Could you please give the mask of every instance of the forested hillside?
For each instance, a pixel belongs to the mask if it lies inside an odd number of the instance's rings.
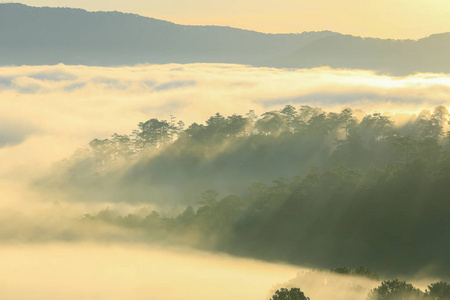
[[[338,113],[324,112],[320,108],[287,106],[280,110],[267,112],[259,116],[254,114],[225,116],[216,113],[203,124],[194,123],[187,127],[181,122],[152,119],[138,124],[138,129],[129,135],[112,134],[111,138],[91,140],[88,149],[82,150],[65,162],[60,175],[40,181],[37,185],[68,190],[79,200],[92,201],[110,199],[119,202],[157,204],[163,209],[179,203],[185,207],[180,214],[169,215],[161,211],[124,215],[108,209],[86,215],[85,222],[103,222],[143,233],[149,240],[187,245],[245,256],[323,267],[364,265],[386,274],[411,274],[428,267],[437,274],[449,275],[450,260],[448,254],[450,239],[446,233],[450,228],[450,203],[447,198],[450,193],[450,146],[446,131],[449,114],[444,106],[436,107],[433,112],[424,110],[417,115],[403,116],[395,123],[392,117],[377,113],[365,115],[347,108]]]

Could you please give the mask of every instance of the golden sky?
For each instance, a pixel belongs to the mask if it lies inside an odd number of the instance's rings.
[[[20,3],[36,6],[63,6],[82,8],[93,11],[102,10],[114,10],[133,13],[170,21],[181,24],[204,25],[222,25],[273,33],[293,33],[307,31],[331,30],[346,34],[370,37],[389,38],[410,38],[415,39],[424,37],[434,33],[450,32],[450,1],[446,0],[316,0],[190,0],[51,0],[24,0]]]

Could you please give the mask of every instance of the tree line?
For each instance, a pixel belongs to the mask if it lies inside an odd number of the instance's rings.
[[[288,104],[284,109],[266,112],[258,116],[252,110],[245,115],[234,114],[227,117],[217,113],[202,124],[194,123],[186,128],[183,121],[176,122],[173,115],[170,121],[165,120],[151,119],[139,123],[137,129],[128,134],[123,135],[115,133],[109,138],[92,140],[89,144],[89,152],[101,162],[136,156],[144,152],[148,152],[172,144],[181,144],[185,147],[193,143],[204,144],[212,146],[227,139],[237,140],[257,136],[288,137],[300,139],[305,138],[320,138],[326,136],[334,140],[341,146],[345,144],[357,144],[380,147],[377,142],[390,142],[400,150],[407,152],[404,158],[409,159],[420,146],[417,142],[437,139],[441,141],[448,133],[449,111],[443,106],[437,106],[433,111],[423,110],[416,116],[409,116],[409,120],[397,126],[390,116],[376,113],[361,116],[362,112],[358,110],[354,111],[350,108],[346,108],[338,113],[324,111],[320,108],[304,105],[298,109]]]
[[[422,291],[411,284],[397,279],[392,280],[386,280],[381,283],[381,285],[370,291],[367,297],[367,300],[446,300],[450,299],[450,284],[446,282],[442,281],[430,284],[425,292]],[[300,288],[281,288],[276,291],[270,300],[311,300],[301,290]]]
[[[172,121],[148,121],[140,124],[139,129],[123,139],[124,151],[106,151],[94,140],[87,155],[73,161],[59,179],[66,180],[72,189],[80,186],[89,201],[95,201],[93,196],[120,201],[180,205],[184,207],[180,213],[170,216],[160,211],[123,215],[108,209],[85,216],[84,221],[99,221],[142,232],[151,240],[188,244],[196,247],[263,259],[326,267],[340,265],[377,267],[385,274],[411,274],[429,265],[439,274],[449,274],[450,260],[447,254],[450,246],[450,239],[446,233],[450,228],[450,202],[446,200],[450,192],[450,150],[447,132],[449,113],[443,106],[436,107],[433,112],[425,111],[395,123],[390,116],[377,113],[362,115],[348,108],[338,113],[327,113],[318,108],[286,106],[282,109],[257,116],[253,113],[225,117],[217,113],[202,124],[195,123],[182,130],[183,124]],[[119,157],[125,157],[125,172],[111,167]],[[114,136],[101,145],[108,145]]]
[[[137,129],[128,134],[113,133],[112,137],[92,140],[87,148],[81,149],[71,158],[66,161],[57,176],[50,176],[41,180],[40,184],[53,188],[71,189],[71,194],[86,201],[97,201],[99,193],[104,198],[119,202],[126,198],[128,202],[144,203],[196,205],[200,192],[210,189],[217,190],[221,195],[232,194],[242,195],[253,182],[269,183],[279,177],[289,178],[307,174],[312,166],[325,169],[341,164],[363,170],[373,167],[383,167],[392,162],[411,162],[417,159],[433,158],[439,151],[450,149],[450,140],[447,135],[449,114],[445,107],[439,105],[432,112],[425,110],[416,115],[402,116],[403,120],[380,113],[365,114],[358,110],[346,108],[339,112],[326,112],[319,108],[307,106],[295,107],[289,105],[283,108],[258,115],[251,111],[244,115],[235,114],[227,117],[217,113],[202,123],[194,123],[188,126],[181,121],[152,119],[139,123]]]

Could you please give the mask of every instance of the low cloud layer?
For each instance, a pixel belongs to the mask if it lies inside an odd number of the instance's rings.
[[[319,106],[328,111],[339,110],[348,105],[369,112],[417,112],[424,108],[431,108],[449,102],[450,78],[440,74],[421,74],[405,77],[393,77],[378,75],[368,71],[331,69],[327,68],[307,69],[282,69],[258,68],[241,65],[217,64],[169,64],[165,65],[143,65],[113,68],[57,65],[53,66],[35,66],[5,67],[0,70],[0,97],[2,104],[0,111],[0,158],[2,162],[0,169],[0,178],[21,182],[41,173],[54,163],[68,157],[79,147],[85,147],[94,137],[105,138],[115,132],[125,134],[135,129],[137,123],[152,118],[168,119],[173,115],[189,124],[194,121],[201,122],[217,112],[227,115],[235,113],[244,114],[252,109],[257,113],[279,108],[287,104]],[[18,202],[9,196],[18,192],[2,191],[3,197],[13,203]]]
[[[4,284],[0,285],[0,293],[4,299],[81,299],[85,300],[110,299],[154,299],[167,300],[184,299],[188,300],[227,299],[240,299],[257,300],[264,299],[267,292],[274,284],[292,277],[298,269],[292,266],[264,263],[246,259],[238,259],[225,256],[207,254],[190,250],[152,248],[133,245],[113,244],[49,244],[47,245],[35,245],[9,246],[1,248],[3,257],[9,258],[0,262],[0,276]]]
[[[0,276],[7,279],[7,284],[0,287],[0,294],[13,299],[45,298],[50,299],[68,298],[69,293],[75,299],[148,299],[157,294],[159,299],[210,299],[212,294],[218,299],[264,299],[273,284],[291,278],[297,270],[289,266],[265,264],[220,257],[205,257],[205,253],[168,252],[164,250],[139,248],[126,241],[142,241],[139,231],[134,233],[105,225],[89,227],[81,221],[82,215],[103,209],[111,203],[97,202],[65,203],[65,195],[33,191],[27,184],[48,170],[55,163],[70,156],[79,147],[85,147],[91,139],[108,137],[114,132],[127,134],[136,128],[137,123],[152,118],[169,119],[171,114],[187,123],[203,121],[217,112],[227,115],[235,113],[244,114],[252,109],[258,114],[271,109],[278,109],[288,104],[317,106],[329,111],[338,111],[347,106],[361,109],[367,112],[416,113],[423,109],[449,104],[450,78],[440,74],[421,74],[405,77],[390,77],[359,70],[336,70],[325,68],[306,70],[285,70],[221,64],[201,64],[179,65],[172,64],[109,68],[78,66],[65,66],[7,67],[0,69],[0,159],[2,163],[0,167],[0,241],[2,254],[9,259],[0,263]],[[321,285],[324,279],[320,276],[308,279],[299,277],[287,283],[301,288],[314,299],[328,299],[328,291],[322,293]],[[364,282],[362,291],[353,290],[352,299],[363,299],[374,282]],[[110,207],[125,214],[140,209],[123,203]],[[81,241],[95,242],[96,246],[77,243],[54,245],[55,240],[68,242]],[[326,275],[341,286],[339,277]],[[50,244],[30,247],[29,243]],[[128,246],[116,245],[112,246],[114,240]],[[344,278],[349,287],[354,283]],[[108,245],[97,245],[102,240]],[[331,293],[340,289],[332,287]],[[342,300],[348,295],[340,294]]]
[[[276,289],[297,287],[313,300],[344,299],[365,300],[369,291],[379,285],[381,282],[358,277],[310,270],[300,267],[282,264],[269,263],[202,252],[179,248],[164,248],[116,243],[81,243],[77,244],[57,243],[29,245],[10,245],[1,247],[2,255],[9,258],[0,261],[0,276],[5,284],[0,285],[0,294],[6,299],[72,299],[76,300],[119,299],[130,299],[134,300],[155,299],[167,300],[184,299],[188,300],[231,299],[260,300],[269,299]],[[415,286],[424,289],[433,279],[412,280]]]

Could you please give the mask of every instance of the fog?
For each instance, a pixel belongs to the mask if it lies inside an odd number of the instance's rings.
[[[78,66],[5,67],[0,69],[0,161],[0,253],[0,296],[6,299],[267,299],[280,286],[298,286],[313,300],[340,299],[365,299],[367,292],[380,283],[365,279],[310,272],[307,268],[238,258],[175,247],[170,239],[156,246],[145,232],[99,222],[89,223],[82,217],[108,208],[125,216],[130,213],[144,216],[157,207],[150,203],[113,202],[106,197],[94,202],[76,198],[70,192],[36,189],[34,183],[45,174],[57,177],[61,162],[95,138],[105,138],[116,132],[128,135],[138,123],[153,118],[170,119],[171,114],[187,123],[202,122],[217,112],[227,115],[244,114],[253,109],[259,114],[272,109],[279,109],[287,104],[319,106],[330,111],[337,111],[349,106],[369,112],[416,113],[423,109],[449,104],[450,78],[439,74],[418,74],[405,77],[391,77],[366,71],[322,68],[306,70],[255,68],[241,65],[207,64],[175,65],[177,64],[109,68]],[[433,280],[427,279],[428,273],[425,269],[415,282],[422,288]],[[400,123],[403,117],[398,115],[397,119]],[[194,235],[184,239],[196,239]]]
[[[425,108],[447,103],[450,81],[447,76],[436,74],[421,74],[405,77],[382,76],[366,71],[321,68],[306,70],[285,70],[221,64],[191,64],[185,65],[169,64],[111,68],[61,65],[47,66],[2,67],[0,71],[0,97],[2,104],[0,111],[0,178],[12,179],[15,185],[28,181],[36,174],[40,175],[52,164],[68,157],[78,148],[85,147],[91,139],[108,137],[113,133],[128,133],[135,128],[137,123],[152,118],[168,119],[173,115],[187,124],[201,122],[217,112],[227,115],[238,113],[244,114],[252,109],[259,113],[289,104],[298,105],[309,104],[331,110],[338,110],[348,105],[367,111],[412,112]],[[2,190],[2,199],[11,199],[10,192]],[[15,193],[24,193],[23,189],[13,188]]]
[[[0,262],[0,295],[5,299],[69,299],[79,300],[124,299],[156,299],[167,300],[184,299],[188,300],[231,299],[257,300],[270,298],[274,291],[280,288],[300,287],[309,298],[318,300],[337,299],[364,300],[371,289],[379,285],[379,281],[356,277],[312,270],[296,266],[263,262],[178,248],[163,248],[117,243],[50,243],[40,244],[1,245],[0,252],[3,258]],[[417,287],[424,288],[431,281],[422,279],[412,281]]]
[[[367,112],[416,113],[424,109],[447,103],[450,81],[447,76],[438,74],[418,74],[405,77],[392,77],[367,71],[323,68],[311,69],[286,69],[256,68],[242,65],[220,64],[170,64],[166,65],[143,65],[115,68],[59,65],[55,66],[37,66],[5,67],[0,70],[0,96],[3,102],[0,112],[0,159],[4,162],[0,168],[0,175],[14,181],[29,182],[46,172],[53,164],[71,156],[77,148],[84,148],[94,138],[105,138],[114,133],[130,134],[137,124],[151,118],[170,119],[171,114],[188,125],[194,122],[202,123],[217,112],[225,115],[244,114],[251,110],[258,114],[290,104],[297,107],[303,105],[317,106],[329,111],[338,111],[347,106]],[[58,197],[59,202],[71,195],[66,194],[42,196],[42,201],[54,201],[51,197]],[[92,194],[84,200],[95,198],[95,202],[109,202],[110,198]],[[181,192],[174,190],[175,196]]]
[[[2,104],[0,111],[0,159],[4,162],[0,169],[0,174],[16,174],[22,169],[28,176],[30,169],[39,172],[50,164],[67,157],[78,147],[83,147],[93,138],[109,137],[112,133],[127,133],[136,127],[137,123],[152,118],[168,119],[173,115],[187,124],[201,122],[217,112],[226,115],[237,113],[244,114],[251,109],[258,113],[281,107],[287,104],[319,106],[327,110],[339,110],[346,106],[362,109],[367,112],[415,112],[447,103],[450,81],[447,76],[436,74],[419,74],[406,77],[393,77],[378,75],[368,71],[331,69],[327,68],[290,70],[248,67],[241,65],[211,64],[193,64],[183,65],[169,64],[111,68],[61,65],[47,66],[2,67],[0,71],[0,97]]]
[[[3,299],[75,299],[79,300],[122,299],[156,299],[167,300],[184,299],[188,300],[227,299],[266,299],[266,295],[274,284],[292,278],[299,268],[286,265],[279,265],[185,250],[152,248],[144,246],[132,246],[125,244],[57,244],[36,245],[0,246],[0,253],[4,259],[0,259],[0,293]]]

